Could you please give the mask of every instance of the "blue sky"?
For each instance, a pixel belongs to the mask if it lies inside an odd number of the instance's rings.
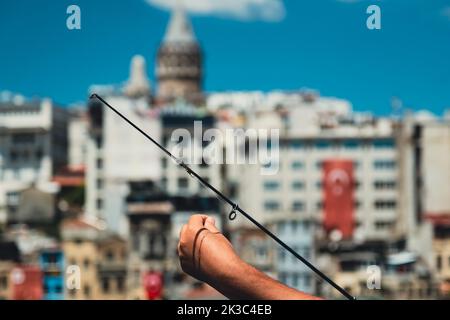
[[[206,54],[205,69],[205,87],[206,91],[293,89],[305,87],[316,89],[324,96],[334,96],[350,100],[356,110],[385,114],[390,113],[390,99],[394,96],[401,98],[406,108],[427,109],[439,114],[450,105],[450,1],[404,0],[317,0],[311,1],[279,0],[276,6],[268,0],[223,0],[221,6],[208,7],[214,0],[198,0],[187,7],[193,11],[191,16],[195,31]],[[164,33],[169,14],[162,6],[168,2],[160,0],[53,0],[29,1],[0,1],[0,89],[21,93],[27,96],[48,96],[63,104],[86,100],[88,87],[92,84],[119,83],[127,79],[130,59],[135,54],[141,54],[147,59],[148,71],[154,85],[154,60],[157,47]],[[373,31],[366,29],[366,7],[371,4],[380,5],[382,15],[382,30]],[[66,28],[66,7],[75,3],[81,7],[82,30],[70,31]]]

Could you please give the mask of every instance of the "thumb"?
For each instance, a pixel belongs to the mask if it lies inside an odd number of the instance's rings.
[[[208,216],[205,221],[204,224],[205,228],[206,228],[210,231],[214,233],[219,232],[221,231],[215,226],[215,219],[212,217]]]

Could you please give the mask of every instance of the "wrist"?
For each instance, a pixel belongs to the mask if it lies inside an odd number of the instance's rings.
[[[225,263],[220,264],[215,268],[207,275],[208,281],[212,286],[217,287],[228,286],[231,284],[238,283],[242,278],[248,269],[249,265],[241,259],[236,255],[235,255]]]

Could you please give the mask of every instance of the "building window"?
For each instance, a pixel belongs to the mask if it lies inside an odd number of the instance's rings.
[[[437,255],[436,260],[436,266],[438,270],[441,270],[442,268],[442,257],[441,255]]]
[[[103,179],[99,179],[101,178],[97,179],[97,189],[102,189],[103,187]]]
[[[299,201],[294,201],[292,204],[292,210],[296,212],[303,211],[305,206],[304,203],[305,202]]]
[[[310,259],[311,252],[310,248],[306,247],[304,247],[303,250],[303,255],[306,259]]]
[[[315,147],[318,149],[326,149],[331,148],[332,144],[331,142],[326,140],[321,140],[323,141],[319,141],[315,143]]]
[[[96,147],[99,149],[103,148],[102,147],[103,140],[101,136],[97,136],[95,140],[96,142]]]
[[[189,184],[189,182],[187,178],[183,177],[182,178],[178,178],[178,188],[181,189],[187,189]]]
[[[378,190],[396,189],[396,181],[390,180],[384,180],[386,181],[380,180],[376,180],[378,181],[374,181],[374,188]]]
[[[85,258],[83,262],[83,265],[85,269],[88,269],[90,265],[90,262],[88,258]]]
[[[303,168],[304,167],[304,163],[300,161],[294,161],[293,163],[292,161],[291,168],[294,170],[299,170]]]
[[[103,278],[102,281],[102,289],[104,293],[108,293],[110,289],[110,283],[108,278]]]
[[[306,274],[303,276],[304,280],[305,287],[310,287],[311,285],[311,276]]]
[[[163,190],[167,189],[168,183],[168,181],[166,177],[163,177],[161,180],[161,187]]]
[[[103,159],[99,158],[96,160],[96,163],[97,169],[102,169],[103,167]]]
[[[131,235],[132,245],[133,250],[138,251],[140,251],[140,238],[138,233],[137,230],[134,230]]]
[[[85,297],[89,297],[91,292],[91,290],[89,285],[85,285],[83,289]]]
[[[374,148],[379,149],[390,148],[394,148],[395,146],[395,141],[392,139],[376,139],[378,140],[374,140],[373,143]]]
[[[20,134],[15,134],[12,136],[12,140],[13,144],[17,145],[18,144],[33,144],[35,141],[35,135],[31,133],[18,133]]]
[[[343,147],[346,149],[357,149],[360,145],[358,140],[346,140],[344,141],[343,142]]]
[[[265,181],[264,184],[264,188],[267,192],[268,191],[278,190],[280,185],[279,182],[275,181]]]
[[[42,149],[37,149],[35,152],[35,157],[39,160],[43,157],[43,153]]]
[[[16,151],[12,150],[10,152],[10,157],[11,161],[17,161],[18,155]]]
[[[123,292],[125,288],[125,284],[124,277],[120,276],[118,277],[117,278],[117,289],[119,292]]]
[[[163,169],[167,168],[168,164],[168,159],[164,157],[165,158],[161,158],[161,164]]]
[[[396,201],[394,200],[376,200],[374,204],[374,205],[377,210],[384,210],[395,209],[396,207]]]
[[[208,177],[202,177],[202,178],[206,183],[210,183],[210,178]],[[206,189],[206,186],[202,183],[200,183],[200,188],[202,189]]]
[[[22,159],[25,163],[26,162],[30,160],[30,152],[26,150],[25,149],[22,153]]]
[[[103,199],[98,198],[96,201],[96,205],[98,210],[101,210],[103,207]]]
[[[295,140],[291,141],[290,145],[292,149],[297,150],[305,149],[306,148],[306,144],[303,142],[299,140]]]
[[[8,285],[8,277],[6,276],[1,276],[0,279],[0,289],[5,290],[3,289],[7,289]]]
[[[393,223],[394,222],[388,221],[376,221],[375,224],[375,228],[379,230],[386,229],[388,229],[392,227]]]
[[[112,250],[108,250],[106,254],[106,259],[109,261],[113,261],[114,259],[114,252]]]
[[[375,169],[394,169],[396,166],[396,162],[393,160],[375,160],[373,164]]]
[[[261,263],[263,263],[267,261],[267,249],[263,246],[258,246],[256,249],[256,260]]]
[[[164,235],[160,233],[152,233],[148,236],[149,246],[149,251],[148,258],[152,259],[156,258],[157,259],[163,258],[166,252],[167,243]]]
[[[296,190],[300,190],[304,189],[305,185],[303,181],[298,180],[293,182],[292,183],[292,189]]]
[[[280,206],[280,204],[276,201],[266,201],[264,204],[265,210],[270,211],[275,211],[279,210]]]
[[[292,285],[293,287],[297,287],[298,285],[298,281],[299,277],[298,274],[294,273],[292,276]]]
[[[292,230],[292,234],[293,233],[295,234],[297,231],[298,226],[298,222],[296,221],[291,221]]]
[[[308,231],[309,230],[311,225],[310,221],[305,220],[304,222],[303,220],[303,227],[305,231]]]
[[[18,192],[8,192],[6,195],[6,200],[7,206],[17,206],[19,205],[20,193]]]

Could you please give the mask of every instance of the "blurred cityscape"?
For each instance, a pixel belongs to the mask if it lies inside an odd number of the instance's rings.
[[[206,93],[202,91],[203,53],[186,14],[180,7],[173,11],[157,55],[156,69],[157,91],[149,83],[145,59],[141,55],[132,58],[128,80],[123,84],[93,84],[86,94],[97,93],[162,144],[169,147],[173,131],[183,127],[194,134],[194,121],[201,121],[203,129],[280,129],[278,172],[273,175],[261,175],[261,168],[268,164],[209,164],[203,159],[191,167],[214,186],[222,191],[335,281],[360,299],[450,299],[450,110],[440,118],[426,111],[412,112],[403,107],[401,101],[394,98],[392,116],[381,117],[353,111],[349,100],[323,96],[312,90],[257,92],[226,92]],[[240,215],[233,221],[227,220],[230,209],[164,154],[96,99],[86,100],[86,104],[70,108],[57,105],[50,99],[32,100],[3,90],[0,95],[0,299],[225,299],[220,293],[184,274],[179,266],[176,247],[181,226],[195,213],[212,214],[243,259],[289,286],[328,298],[342,298],[336,291]],[[205,141],[197,141],[199,149]]]

